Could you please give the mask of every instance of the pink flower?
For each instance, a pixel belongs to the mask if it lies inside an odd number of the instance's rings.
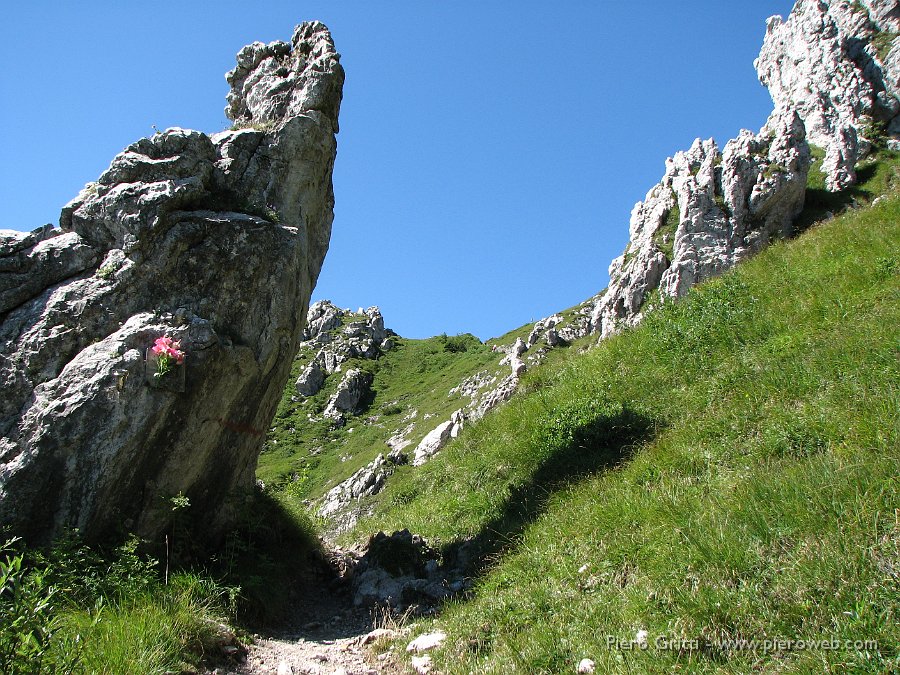
[[[184,362],[185,354],[180,348],[180,343],[167,336],[157,338],[151,350],[153,354],[159,357],[164,357],[173,359],[179,365]]]

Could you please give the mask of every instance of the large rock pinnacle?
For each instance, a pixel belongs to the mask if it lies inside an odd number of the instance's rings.
[[[255,43],[239,51],[237,67],[229,73],[228,113],[236,128],[213,135],[175,128],[134,143],[116,157],[106,172],[63,209],[59,229],[44,228],[28,234],[0,231],[0,523],[33,540],[47,540],[65,528],[77,527],[90,539],[130,531],[151,539],[162,537],[172,515],[172,496],[187,496],[192,513],[212,536],[227,526],[237,500],[253,486],[256,459],[300,341],[309,299],[328,246],[333,216],[332,174],[344,71],[325,25],[314,22],[297,26],[291,42]],[[164,335],[174,339],[186,356],[161,377],[154,376],[153,342]]]
[[[900,4],[895,0],[864,0],[857,2],[842,0],[798,0],[786,21],[775,15],[768,20],[764,43],[755,64],[761,82],[768,88],[776,107],[794,109],[804,122],[809,142],[826,150],[822,169],[827,173],[829,190],[840,190],[856,182],[854,165],[882,135],[895,141],[900,137]]]

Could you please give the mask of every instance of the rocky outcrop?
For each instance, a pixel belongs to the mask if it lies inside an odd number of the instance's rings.
[[[372,307],[355,313],[335,306],[327,300],[315,302],[310,308],[310,318],[299,353],[313,353],[314,357],[309,360],[295,383],[297,393],[306,397],[313,396],[321,390],[328,376],[340,370],[343,364],[352,359],[374,359],[391,348],[390,337],[395,333],[385,328],[383,318],[378,307]]]
[[[290,42],[255,43],[239,51],[237,68],[229,74],[228,112],[237,128],[213,135],[175,128],[136,142],[116,157],[96,183],[91,183],[61,211],[60,229],[0,236],[0,523],[34,540],[48,539],[65,527],[77,527],[91,539],[131,530],[150,539],[159,538],[171,519],[171,496],[185,495],[212,536],[228,524],[234,496],[253,487],[256,459],[300,342],[308,301],[328,246],[333,215],[332,176],[343,74],[330,34],[320,22],[298,25]],[[149,348],[164,335],[186,356],[161,375],[154,375],[144,362]]]
[[[691,149],[668,160],[664,177],[632,211],[629,246],[610,266],[610,286],[593,311],[593,329],[603,336],[639,321],[648,299],[682,296],[695,284],[716,275],[765,247],[773,238],[793,234],[792,223],[802,208],[810,156],[807,141],[825,149],[822,167],[830,190],[842,189],[856,182],[855,165],[877,142],[898,143],[900,138],[900,42],[897,37],[900,15],[897,3],[879,0],[851,3],[840,0],[799,0],[787,20],[770,17],[762,50],[755,64],[762,83],[768,87],[776,108],[759,135],[744,131],[719,151],[713,140],[695,142]]]
[[[306,397],[312,396],[319,392],[324,384],[326,375],[323,367],[318,360],[313,360],[304,369],[296,381],[295,386],[297,393]]]
[[[464,544],[453,559],[441,562],[439,554],[434,550],[419,536],[404,530],[388,535],[380,532],[372,536],[361,552],[350,554],[350,568],[349,575],[355,606],[385,606],[397,609],[413,605],[435,605],[448,598],[466,591],[471,587],[471,581],[467,576],[465,552],[469,547]]]
[[[451,419],[441,423],[429,432],[424,437],[417,446],[414,452],[413,466],[419,466],[423,464],[431,457],[439,451],[451,439],[451,432],[454,426],[454,422]]]
[[[823,165],[829,189],[840,190],[855,182],[855,163],[868,152],[877,135],[885,134],[894,139],[900,138],[900,44],[897,38],[900,10],[895,0],[864,0],[857,2],[842,0],[799,0],[785,22],[779,15],[769,18],[764,44],[755,65],[761,82],[768,88],[777,109],[793,109],[804,122],[809,142],[826,150]]]
[[[622,326],[636,323],[651,293],[658,290],[661,297],[680,298],[695,284],[715,276],[762,249],[774,238],[792,234],[792,223],[803,207],[810,156],[800,117],[789,111],[776,112],[758,135],[745,131],[727,143],[721,154],[714,140],[696,141],[687,152],[680,152],[667,161],[664,176],[633,209],[630,224],[630,241],[625,253],[610,264],[610,286],[593,311],[594,328],[604,338]]]
[[[370,387],[373,381],[373,374],[355,368],[346,372],[336,391],[329,400],[323,414],[327,417],[343,422],[343,414],[358,414],[363,408],[370,393]]]
[[[318,516],[333,520],[332,525],[336,531],[343,531],[354,525],[361,515],[361,511],[354,509],[347,510],[347,506],[379,493],[384,486],[386,478],[393,473],[393,468],[398,465],[406,464],[408,460],[407,456],[399,450],[392,450],[387,456],[380,454],[370,463],[357,471],[349,478],[343,481],[327,492],[318,509]]]

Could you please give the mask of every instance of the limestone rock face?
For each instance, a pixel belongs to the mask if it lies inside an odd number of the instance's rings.
[[[379,454],[376,459],[330,490],[326,494],[317,512],[320,517],[332,519],[335,530],[342,531],[352,527],[359,519],[361,511],[345,508],[362,499],[379,493],[384,486],[386,478],[393,472],[394,466],[406,463],[408,458],[401,452],[396,450],[387,455]]]
[[[802,123],[796,114],[787,110],[774,113],[759,135],[746,131],[727,143],[721,154],[714,140],[696,141],[687,152],[680,152],[666,162],[666,174],[631,211],[630,242],[624,254],[613,261],[609,269],[611,285],[593,310],[594,329],[605,337],[622,325],[632,325],[640,319],[642,307],[657,288],[663,297],[682,297],[693,285],[718,274],[765,247],[773,237],[792,234],[792,223],[803,207],[810,157]]]
[[[452,431],[454,426],[454,421],[448,420],[443,422],[433,429],[423,438],[415,449],[413,463],[414,466],[419,466],[423,464],[431,457],[435,454],[450,440]]]
[[[791,108],[796,111],[805,124],[809,142],[826,150],[823,168],[827,175],[829,189],[839,190],[855,182],[854,164],[869,150],[872,131],[879,126],[895,139],[900,138],[900,44],[896,36],[900,23],[900,8],[895,0],[863,0],[860,4],[840,0],[798,0],[787,21],[776,15],[768,20],[764,43],[755,65],[761,82],[768,88],[777,109]]]
[[[325,373],[319,361],[314,359],[306,367],[295,382],[295,386],[298,394],[308,397],[314,395],[321,390],[325,380]]]
[[[62,209],[59,231],[46,228],[27,235],[0,233],[0,523],[33,540],[47,540],[64,528],[77,527],[90,539],[131,530],[148,539],[160,538],[171,518],[171,496],[185,495],[212,535],[227,525],[235,497],[253,487],[256,459],[300,342],[308,302],[328,245],[333,217],[332,173],[343,73],[328,30],[318,22],[298,25],[291,42],[257,43],[240,50],[237,68],[229,74],[229,115],[243,128],[211,135],[175,128],[138,141],[117,156],[105,173]],[[163,335],[174,339],[186,355],[183,364],[157,379],[145,366],[146,351]]]
[[[322,300],[310,305],[308,326],[304,333],[300,348],[301,360],[304,353],[314,354],[312,358],[307,357],[306,364],[295,384],[298,394],[307,397],[313,396],[321,390],[327,377],[341,370],[343,364],[352,359],[374,359],[390,348],[389,339],[394,333],[385,327],[383,317],[377,306],[355,312],[337,307],[327,300]]]
[[[355,414],[360,412],[369,393],[373,378],[372,374],[359,369],[352,369],[347,371],[334,394],[328,402],[323,415],[336,419],[343,419],[343,413]]]

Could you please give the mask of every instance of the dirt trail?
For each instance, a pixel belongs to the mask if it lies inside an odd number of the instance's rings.
[[[377,627],[368,610],[355,608],[345,592],[334,593],[324,588],[311,590],[288,625],[280,629],[255,637],[255,643],[250,646],[245,662],[209,671],[210,675],[367,675],[378,673],[398,673],[403,671],[388,659],[378,660],[365,644],[367,635]]]

